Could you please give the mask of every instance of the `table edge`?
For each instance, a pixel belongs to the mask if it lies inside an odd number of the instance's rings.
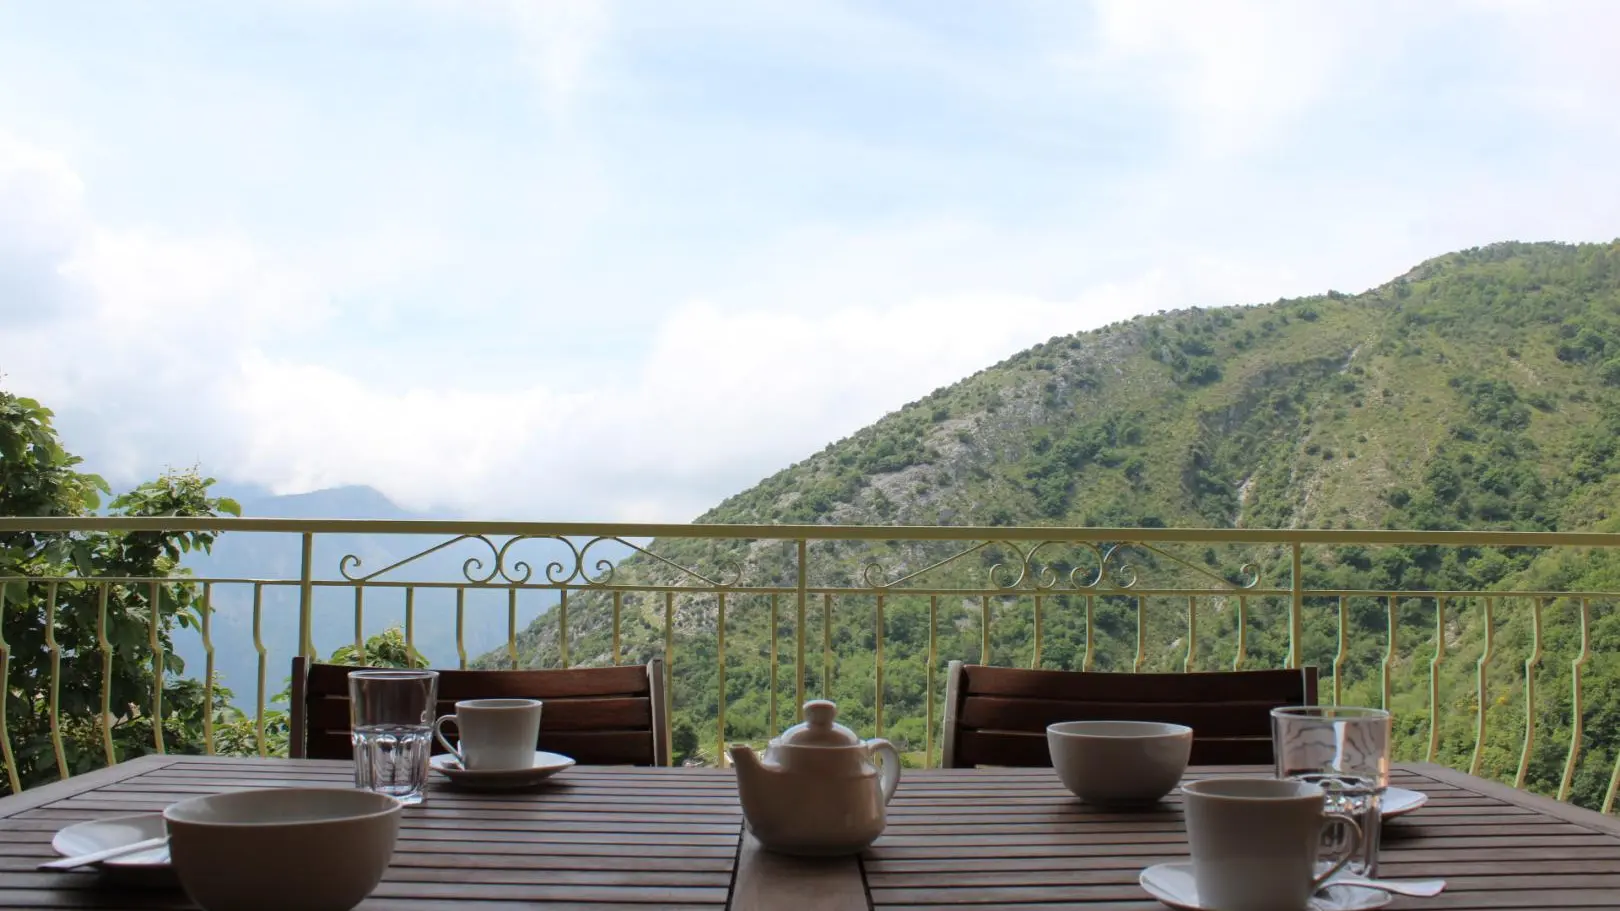
[[[95,789],[171,765],[180,757],[162,754],[150,754],[31,788],[0,798],[0,818],[10,818],[53,802],[82,794]]]
[[[734,866],[734,876],[727,904],[727,911],[769,911],[784,907],[792,907],[801,911],[867,911],[871,908],[864,868],[858,855],[808,859],[785,856],[766,851],[744,824],[741,828],[739,847]]]
[[[1396,768],[1411,772],[1485,796],[1494,798],[1608,835],[1620,836],[1620,820],[1595,811],[1439,765],[1426,763],[1397,763]]]

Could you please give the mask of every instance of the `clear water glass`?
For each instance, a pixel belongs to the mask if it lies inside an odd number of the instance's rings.
[[[349,680],[356,788],[390,795],[408,804],[421,803],[429,772],[432,724],[436,715],[436,692],[438,673],[430,670],[377,670],[351,671]]]
[[[1382,814],[1381,803],[1389,782],[1391,729],[1391,715],[1386,711],[1369,707],[1282,707],[1271,711],[1277,777],[1319,784],[1326,794],[1326,810],[1349,814],[1363,830],[1360,849],[1343,870],[1349,875],[1376,878]],[[1329,826],[1324,830],[1323,857],[1338,856],[1345,848],[1339,841],[1350,836],[1347,827]]]

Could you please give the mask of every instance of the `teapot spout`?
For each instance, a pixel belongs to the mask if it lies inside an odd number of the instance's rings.
[[[759,772],[762,765],[758,756],[752,748],[745,744],[734,744],[729,747],[728,752],[733,766],[739,773],[751,774]]]

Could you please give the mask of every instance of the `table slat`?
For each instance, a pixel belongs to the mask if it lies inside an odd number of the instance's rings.
[[[422,909],[543,903],[561,911],[799,908],[814,911],[1085,908],[1142,911],[1161,908],[1136,883],[1143,866],[1187,857],[1184,822],[1176,797],[1147,812],[1107,812],[1081,805],[1047,769],[906,771],[884,836],[860,858],[813,860],[770,855],[742,831],[734,781],[728,770],[571,768],[545,789],[524,794],[482,794],[434,789],[423,806],[407,809],[395,858],[377,891],[361,908]],[[1620,821],[1447,770],[1414,764],[1397,770],[1393,783],[1429,794],[1429,805],[1384,827],[1380,869],[1390,877],[1445,877],[1449,890],[1434,899],[1395,899],[1390,909],[1497,910],[1614,908],[1620,889]],[[38,873],[55,830],[76,820],[158,809],[190,796],[240,788],[353,786],[348,762],[174,757],[149,757],[0,800],[0,906],[26,908],[187,908],[185,897],[172,890],[108,890],[94,875]],[[1257,768],[1190,769],[1189,778],[1270,772]]]
[[[1080,804],[1047,769],[907,770],[891,807],[891,822],[883,837],[862,857],[862,870],[874,908],[889,911],[952,909],[1035,911],[1042,908],[1129,909],[1163,908],[1138,886],[1139,872],[1148,865],[1188,859],[1180,798],[1173,796],[1147,811],[1108,812]],[[1390,909],[1515,909],[1614,908],[1620,903],[1620,823],[1600,815],[1429,766],[1400,766],[1391,783],[1424,792],[1431,799],[1425,807],[1384,825],[1380,857],[1382,875],[1407,878],[1446,877],[1448,890],[1434,899],[1396,898]],[[1269,768],[1189,769],[1189,779],[1234,774],[1269,775]]]
[[[742,819],[729,771],[575,767],[534,791],[498,794],[451,791],[436,777],[423,804],[406,808],[394,860],[364,908],[463,908],[469,903],[596,911],[663,908],[725,910],[733,884]],[[38,873],[34,865],[53,854],[48,843],[56,831],[72,821],[159,810],[180,799],[241,788],[352,787],[352,766],[345,762],[228,759],[209,757],[151,757],[51,787],[0,801],[0,907],[133,909],[190,907],[179,890],[118,888],[93,873]]]

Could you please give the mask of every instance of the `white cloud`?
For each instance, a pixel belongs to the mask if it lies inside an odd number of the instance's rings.
[[[1460,64],[1471,68],[1466,78],[1498,107],[1515,102],[1581,127],[1615,123],[1614,93],[1620,89],[1620,6],[1605,0],[1580,0],[1551,7],[1535,0],[1456,0],[1419,4],[1372,0],[1360,3],[1302,3],[1289,0],[1183,0],[1096,0],[1093,39],[1082,52],[1062,55],[1059,61],[1081,79],[1103,81],[1118,90],[1132,84],[1146,87],[1176,115],[1189,150],[1218,158],[1266,148],[1301,124],[1307,112],[1376,99],[1388,106],[1432,91]],[[1441,94],[1432,99],[1436,106],[1468,102]]]
[[[1378,55],[1381,42],[1372,39],[1375,15],[1366,4],[1316,4],[1271,0],[1239,0],[1223,3],[1180,3],[1102,0],[1095,4],[1097,41],[1092,53],[1076,63],[1082,77],[1129,80],[1154,90],[1188,125],[1187,141],[1208,154],[1228,154],[1265,144],[1294,117],[1322,99],[1353,52],[1362,65]]]
[[[0,136],[0,286],[19,292],[7,307],[8,328],[0,337],[0,373],[9,389],[40,397],[81,433],[76,441],[94,457],[98,469],[126,481],[155,472],[161,464],[185,464],[211,451],[207,443],[228,419],[228,403],[215,398],[216,383],[233,369],[244,339],[265,343],[311,330],[330,315],[323,297],[306,278],[240,236],[180,237],[155,228],[127,228],[99,223],[89,205],[86,184],[65,160],[12,138]]]
[[[8,251],[40,256],[58,255],[70,246],[80,227],[84,190],[83,181],[60,156],[0,134],[0,218],[0,244]]]
[[[79,242],[85,228],[82,217],[83,183],[62,158],[0,134],[0,318],[13,327],[59,313],[71,303],[67,282],[61,272],[61,264]]]
[[[525,46],[525,61],[539,76],[549,108],[564,113],[581,89],[588,67],[608,32],[609,18],[606,4],[597,0],[552,0],[542,3],[508,0],[502,5],[517,27]]]
[[[607,0],[426,0],[439,12],[454,17],[470,17],[482,20],[511,33],[518,49],[519,60],[534,76],[543,106],[553,115],[566,116],[586,86],[591,67],[611,32],[612,13]]]
[[[77,149],[75,159],[0,135],[0,367],[7,389],[36,395],[58,410],[69,445],[120,484],[195,461],[220,476],[289,492],[345,483],[369,483],[408,505],[488,517],[681,520],[906,403],[1040,340],[1158,309],[1267,300],[1326,289],[1358,291],[1444,250],[1502,239],[1597,239],[1614,235],[1620,178],[1608,176],[1620,119],[1613,6],[1556,17],[1509,3],[1410,8],[1259,3],[1100,3],[1088,55],[1067,61],[1068,88],[1041,84],[1025,47],[962,39],[934,23],[866,18],[857,6],[751,18],[727,38],[756,50],[749,31],[775,28],[763,46],[827,96],[799,93],[805,116],[773,107],[775,88],[802,89],[778,73],[762,86],[725,86],[687,61],[671,85],[615,56],[613,11],[604,3],[421,0],[432,22],[403,22],[400,33],[456,46],[436,63],[480,61],[476,48],[508,54],[465,84],[524,88],[446,112],[465,74],[445,70],[441,96],[387,113],[370,108],[364,84],[324,108],[288,73],[227,72],[244,120],[279,98],[272,147],[255,138],[187,159],[187,122],[228,135],[206,105],[162,119],[161,143],[120,145],[130,125],[70,92],[17,134]],[[1442,14],[1474,38],[1454,96],[1390,82],[1383,67],[1409,50],[1440,71],[1439,51],[1411,45]],[[1332,123],[1362,145],[1347,153],[1300,125],[1360,93],[1457,118]],[[1532,118],[1515,149],[1430,134],[1494,122],[1494,106]],[[1117,135],[1094,136],[1060,109],[1079,98],[1122,116]],[[387,4],[319,0],[363,23]],[[79,143],[56,143],[55,119],[86,122]],[[164,190],[199,161],[214,168],[205,182]],[[547,118],[522,110],[535,86]],[[0,118],[18,118],[0,79]],[[894,91],[864,108],[867,87]],[[511,57],[535,79],[513,81]],[[711,19],[680,33],[695,43]]]
[[[275,336],[283,332],[305,329],[328,314],[321,294],[285,264],[275,262],[245,238],[217,236],[200,238],[174,237],[152,229],[121,230],[99,227],[90,232],[63,265],[63,272],[94,298],[107,304],[98,314],[96,331],[133,342],[151,342],[168,335],[175,340],[212,341],[234,338]]]
[[[582,385],[559,380],[507,389],[418,389],[392,395],[332,369],[255,357],[249,360],[231,394],[242,439],[230,463],[247,477],[289,492],[344,483],[371,483],[414,508],[448,508],[488,516],[683,522],[745,486],[917,398],[1040,340],[1138,313],[1224,298],[1224,289],[1252,285],[1256,278],[1215,262],[1180,270],[1156,269],[1136,281],[1097,287],[1076,300],[1056,301],[1006,294],[970,294],[923,298],[888,308],[828,307],[815,314],[728,310],[700,301],[678,308],[661,323],[647,357],[624,374],[605,373]]]
[[[1468,6],[1493,28],[1495,40],[1501,49],[1502,86],[1512,99],[1573,126],[1606,130],[1611,137],[1620,135],[1620,111],[1613,102],[1620,87],[1620,6],[1606,0],[1579,0],[1558,6],[1555,12],[1545,4],[1520,0],[1476,0]]]
[[[9,387],[41,396],[63,413],[71,445],[92,455],[96,467],[126,484],[167,466],[200,461],[210,472],[291,492],[349,483],[369,483],[408,505],[473,514],[649,520],[687,520],[722,497],[897,407],[1038,340],[1150,309],[1207,299],[1210,290],[1154,272],[1134,284],[1102,287],[1069,302],[996,292],[914,295],[898,304],[878,302],[772,310],[698,302],[666,309],[639,362],[577,376],[531,371],[508,385],[385,387],[332,363],[276,352],[278,342],[317,333],[336,314],[324,284],[333,274],[305,273],[239,236],[192,237],[104,224],[87,203],[84,184],[66,162],[10,140],[0,176],[11,202],[0,257],[29,252],[31,269],[62,278],[83,309],[7,334],[0,342]],[[796,251],[857,287],[880,266],[947,254],[978,243],[982,230],[954,224],[869,236],[855,245],[820,236],[821,249]],[[361,257],[360,279],[380,277],[376,259]]]

